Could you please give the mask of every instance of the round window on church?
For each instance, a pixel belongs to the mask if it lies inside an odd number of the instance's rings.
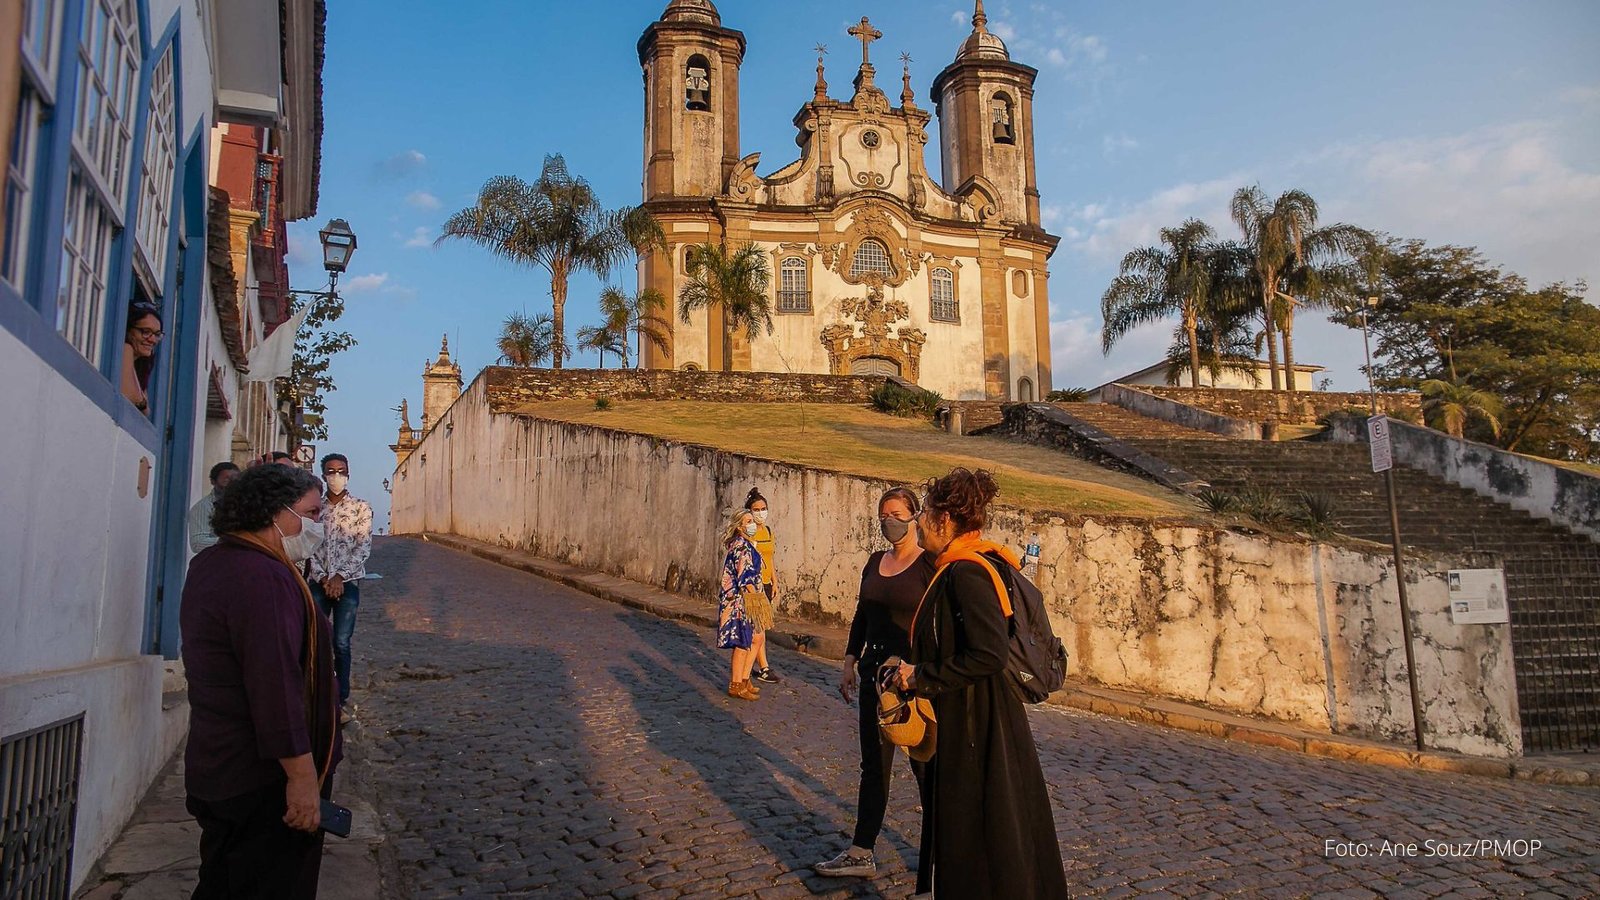
[[[880,144],[881,137],[877,131],[868,129],[861,134],[861,143],[868,149],[876,149]]]

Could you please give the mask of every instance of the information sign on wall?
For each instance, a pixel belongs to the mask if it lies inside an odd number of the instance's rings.
[[[1457,625],[1509,623],[1509,612],[1504,572],[1501,568],[1449,570],[1448,575],[1450,607],[1453,623]]]
[[[1387,417],[1380,415],[1371,417],[1367,420],[1368,438],[1373,472],[1382,472],[1392,468],[1393,462],[1389,425]]]

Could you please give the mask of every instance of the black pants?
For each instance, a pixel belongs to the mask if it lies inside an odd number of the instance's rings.
[[[286,810],[285,787],[281,783],[250,793],[220,801],[205,801],[190,795],[185,805],[201,827],[199,881],[191,900],[314,900],[317,894],[323,843],[322,831],[313,835],[291,829],[281,820]]]
[[[858,794],[858,818],[852,844],[863,849],[872,850],[881,831],[886,811],[895,755],[898,748],[884,737],[877,721],[876,674],[883,660],[868,658],[858,666],[860,748],[861,752],[861,779]],[[910,760],[912,771],[918,782],[920,797],[924,784],[925,764]]]

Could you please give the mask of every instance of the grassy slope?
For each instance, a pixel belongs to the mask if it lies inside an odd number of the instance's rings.
[[[684,401],[615,401],[610,410],[598,411],[590,401],[556,401],[526,405],[515,412],[551,419],[625,430],[823,469],[912,484],[943,474],[958,465],[995,471],[1001,490],[999,502],[1014,507],[1072,512],[1148,516],[1191,516],[1198,509],[1183,496],[1129,475],[1110,471],[1062,453],[992,437],[953,437],[920,420],[894,418],[865,407],[826,404],[733,404]]]

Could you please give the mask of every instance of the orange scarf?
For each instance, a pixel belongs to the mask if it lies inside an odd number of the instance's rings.
[[[308,584],[299,568],[292,563],[280,546],[276,547],[256,535],[243,531],[229,533],[225,536],[247,545],[266,555],[278,560],[294,574],[303,598],[306,612],[306,628],[305,643],[307,659],[305,698],[309,728],[312,735],[316,732],[315,700],[319,651],[319,638],[318,618],[321,614],[313,598]],[[330,729],[327,751],[318,769],[319,785],[325,780],[332,762],[334,736],[337,731],[337,724]],[[337,710],[334,709],[332,722],[337,723]]]
[[[936,560],[937,571],[922,599],[913,618],[911,633],[914,642],[917,621],[928,598],[947,568],[956,561],[968,561],[980,564],[991,577],[1004,615],[1009,618],[1013,613],[1007,589],[1004,582],[990,560],[980,554],[987,553],[996,553],[1014,569],[1020,570],[1021,564],[1014,552],[1006,547],[983,538],[977,531],[955,537]]]

